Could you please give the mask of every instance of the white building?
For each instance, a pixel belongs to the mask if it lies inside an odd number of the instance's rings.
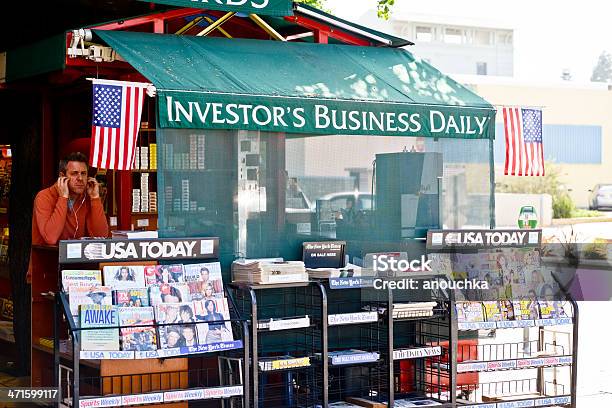
[[[392,15],[390,21],[384,21],[376,18],[374,13],[368,12],[361,17],[358,22],[367,26],[371,26],[412,41],[416,44],[406,48],[420,58],[426,60],[444,73],[453,74],[508,76],[514,76],[514,52],[513,48],[514,30],[503,23],[473,19],[463,17],[441,16],[413,13],[398,7]]]

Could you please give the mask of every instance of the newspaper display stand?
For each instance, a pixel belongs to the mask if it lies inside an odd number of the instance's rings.
[[[253,407],[312,407],[322,403],[327,406],[328,381],[327,342],[326,318],[327,314],[327,297],[323,286],[317,282],[307,282],[264,284],[236,282],[228,285],[234,297],[239,313],[247,318],[250,332],[252,397]]]
[[[58,404],[65,407],[142,405],[172,407],[199,406],[213,400],[220,400],[223,407],[250,407],[249,388],[242,385],[249,383],[249,348],[243,346],[249,343],[249,333],[246,322],[238,313],[230,292],[225,290],[229,308],[229,318],[218,323],[231,325],[234,340],[193,346],[143,351],[81,351],[81,335],[88,328],[80,328],[71,311],[67,294],[60,290],[55,296],[54,336],[55,384],[60,389]],[[218,259],[219,238],[187,238],[183,239],[152,239],[59,241],[59,288],[62,288],[61,271],[69,266],[73,268],[102,263],[132,265],[145,263],[154,264],[158,262],[187,263]],[[177,323],[160,324],[156,322],[145,327],[154,327],[157,334],[160,327],[177,325]],[[60,336],[67,331],[70,339],[60,341]],[[111,329],[120,329],[125,326],[119,325]]]
[[[389,304],[394,306],[384,315],[392,336],[390,352],[392,357],[389,367],[389,377],[394,378],[395,387],[391,396],[392,406],[402,406],[400,402],[394,405],[394,401],[423,401],[423,404],[430,403],[437,406],[451,406],[450,388],[453,375],[449,372],[435,368],[452,357],[454,351],[447,346],[458,339],[453,337],[452,322],[455,315],[451,315],[452,295],[448,290],[422,289],[424,281],[437,282],[448,282],[444,275],[431,275],[417,274],[410,277],[420,289],[413,291],[389,289]],[[414,308],[401,308],[405,305],[421,305]]]
[[[388,401],[393,391],[393,383],[389,374],[389,343],[392,334],[385,322],[383,311],[388,309],[388,291],[373,289],[372,277],[355,277],[326,278],[321,280],[327,292],[328,302],[328,316],[324,323],[328,332],[329,362],[329,402],[345,401],[350,398],[361,398],[380,403]]]

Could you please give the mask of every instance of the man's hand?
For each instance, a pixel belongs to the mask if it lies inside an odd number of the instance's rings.
[[[99,192],[99,184],[95,178],[91,177],[88,178],[87,187],[87,194],[93,199],[98,198],[100,197]]]
[[[68,178],[63,176],[60,176],[57,181],[56,184],[56,188],[60,197],[69,198]]]

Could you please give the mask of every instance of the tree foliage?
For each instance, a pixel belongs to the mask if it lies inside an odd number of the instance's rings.
[[[597,63],[593,70],[591,81],[596,82],[612,82],[612,55],[606,51],[603,51],[600,55]]]
[[[378,9],[377,11],[378,17],[387,20],[390,18],[392,9],[395,3],[395,0],[378,0],[378,4],[377,5]]]
[[[387,20],[389,19],[391,15],[392,9],[395,3],[395,0],[377,0],[377,11],[378,17]],[[328,11],[325,7],[326,5],[326,0],[295,0],[304,4],[317,8],[321,10]]]

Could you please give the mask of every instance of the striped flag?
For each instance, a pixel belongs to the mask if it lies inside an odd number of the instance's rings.
[[[506,152],[505,161],[505,175],[526,176],[545,176],[543,145],[542,134],[542,111],[539,109],[511,107],[503,107],[503,115],[505,135]]]
[[[101,169],[130,170],[133,164],[137,137],[139,130],[141,117],[146,89],[150,84],[142,83],[93,79],[93,111],[92,132],[90,154],[90,166]]]

